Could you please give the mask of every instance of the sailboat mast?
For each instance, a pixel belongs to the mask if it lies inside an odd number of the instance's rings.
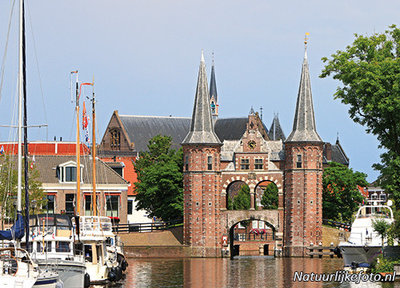
[[[76,171],[76,179],[77,183],[76,190],[77,188],[76,194],[77,192],[76,207],[76,212],[77,216],[80,216],[81,199],[80,182],[81,175],[80,174],[80,142],[79,121],[79,90],[78,73],[76,73],[76,125],[77,123],[76,130],[76,160],[77,164]]]
[[[93,166],[92,183],[93,191],[92,198],[93,216],[97,216],[97,208],[96,189],[96,148],[95,127],[95,120],[96,122],[95,113],[95,101],[94,84],[94,80],[93,82],[93,88],[92,109],[92,150]]]
[[[24,90],[23,67],[24,66],[23,61],[23,49],[24,51],[23,42],[23,12],[24,4],[23,0],[20,0],[19,3],[19,35],[19,59],[18,92],[19,96],[18,101],[18,168],[17,166],[18,171],[17,194],[17,214],[20,214],[22,210],[22,106]]]
[[[23,104],[24,120],[23,118],[24,126],[24,168],[25,204],[25,226],[26,244],[26,248],[29,252],[29,188],[28,165],[28,138],[27,103],[26,80],[26,50],[25,27],[25,21],[24,6],[23,4],[22,25],[23,30],[22,37],[22,45],[23,51],[22,55],[23,69]]]

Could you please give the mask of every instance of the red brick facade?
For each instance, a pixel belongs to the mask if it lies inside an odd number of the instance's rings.
[[[220,146],[209,147],[200,145],[183,145],[184,153],[184,237],[185,244],[192,247],[192,255],[200,257],[220,257],[221,253],[222,221],[220,213],[221,199],[220,195],[221,187],[220,160]]]
[[[284,239],[285,255],[290,256],[305,256],[305,247],[309,246],[311,243],[316,244],[322,242],[322,159],[323,143],[295,143],[291,142],[285,144],[285,198],[285,220]]]

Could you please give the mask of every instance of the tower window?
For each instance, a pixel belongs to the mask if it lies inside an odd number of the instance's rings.
[[[216,106],[214,102],[211,102],[211,109],[212,113],[215,113],[215,108]]]
[[[185,157],[185,170],[188,171],[189,170],[188,165],[189,167],[189,157],[187,154]]]
[[[240,162],[240,169],[243,170],[249,170],[250,166],[249,159],[241,159]]]
[[[208,156],[207,163],[207,168],[208,170],[212,170],[212,156]]]
[[[255,169],[258,170],[262,170],[263,168],[263,159],[255,159]]]
[[[297,159],[296,166],[298,168],[302,168],[302,155],[297,155]]]

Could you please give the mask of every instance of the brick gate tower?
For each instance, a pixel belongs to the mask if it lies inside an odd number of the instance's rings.
[[[221,189],[220,158],[220,153],[222,144],[215,133],[212,118],[204,58],[202,54],[200,63],[196,93],[190,131],[182,142],[184,159],[184,243],[192,248],[192,256],[209,257],[221,257],[221,252],[222,222],[220,213]]]
[[[316,130],[307,55],[307,41],[305,41],[305,52],[294,120],[293,130],[285,142],[285,166],[284,170],[285,202],[285,219],[284,238],[285,256],[305,256],[305,248],[312,243],[317,244],[322,241],[322,171],[323,142]]]

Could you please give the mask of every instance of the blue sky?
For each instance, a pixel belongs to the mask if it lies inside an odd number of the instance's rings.
[[[214,51],[221,117],[247,116],[252,105],[257,112],[263,106],[263,120],[269,128],[274,113],[278,113],[286,136],[291,132],[304,49],[304,32],[310,32],[308,53],[317,128],[324,141],[336,142],[337,133],[354,169],[369,174],[368,181],[374,181],[378,174],[370,166],[379,160],[378,143],[375,136],[366,134],[365,129],[349,120],[347,108],[332,96],[339,83],[331,79],[318,78],[323,66],[321,59],[352,43],[355,33],[370,35],[375,32],[383,32],[390,24],[397,24],[400,1],[345,1],[249,1],[227,0],[211,1],[145,0],[141,1],[69,0],[27,0],[27,21],[29,120],[31,124],[48,123],[48,129],[30,129],[31,140],[52,140],[55,135],[69,141],[74,139],[74,105],[70,102],[69,77],[70,71],[78,69],[80,80],[87,82],[95,78],[95,88],[98,101],[97,106],[98,142],[101,138],[113,111],[118,110],[120,114],[191,116],[201,50],[204,49],[208,72],[211,67],[211,56]],[[1,125],[9,124],[15,111],[17,53],[17,13],[14,14],[5,67],[4,82],[0,104]],[[0,56],[3,61],[11,2],[3,0],[0,4]],[[0,127],[0,141],[15,140],[14,133]]]

